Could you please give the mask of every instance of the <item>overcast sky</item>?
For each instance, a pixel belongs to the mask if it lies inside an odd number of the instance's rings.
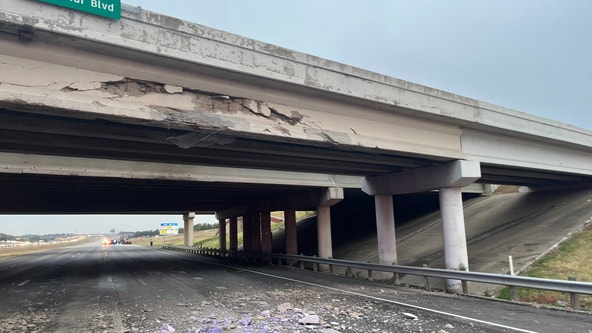
[[[128,4],[284,47],[494,104],[592,130],[592,0],[408,0],[404,1],[384,0],[359,1],[339,0],[236,0],[232,1],[218,0],[124,0]],[[44,216],[33,217],[0,217],[1,232],[10,234],[64,232],[106,232],[112,228],[119,230],[156,230],[161,222],[183,222],[180,216],[129,217],[103,216],[84,217]]]

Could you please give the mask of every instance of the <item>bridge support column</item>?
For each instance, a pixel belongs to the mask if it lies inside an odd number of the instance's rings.
[[[445,263],[446,269],[465,271],[469,270],[465,228],[462,195],[460,187],[451,187],[447,188],[441,188],[439,192],[439,199],[441,212]],[[461,288],[461,281],[457,280],[447,280],[447,289],[451,291],[459,291]]]
[[[232,253],[233,251],[232,255],[235,255],[238,250],[238,218],[236,216],[229,218],[229,248]]]
[[[376,215],[377,233],[378,247],[379,263],[385,265],[390,265],[397,264],[397,258],[396,241],[393,199],[392,195],[375,195],[375,207]],[[393,277],[393,273],[382,273],[380,278],[388,279]]]
[[[295,210],[285,210],[284,213],[285,235],[285,251],[287,254],[296,255],[298,254],[297,241],[296,212]]]
[[[461,187],[468,186],[481,177],[480,163],[476,161],[458,160],[442,164],[395,173],[365,177],[362,186],[362,190],[369,195],[387,195],[413,193],[440,189],[440,206],[442,217],[445,263],[447,269],[462,270],[468,270],[468,257],[464,224],[463,201],[462,203]],[[460,281],[447,281],[448,290],[457,291],[461,285]]]
[[[242,220],[243,242],[243,250],[245,254],[247,259],[251,256],[252,248],[252,240],[251,216],[248,214],[246,214],[242,216]]]
[[[317,206],[317,223],[318,243],[318,247],[319,257],[324,258],[332,258],[332,242],[331,227],[330,206]]]
[[[317,207],[317,226],[318,248],[319,257],[324,258],[332,258],[333,256],[332,248],[331,217],[330,210],[331,206],[343,200],[343,188],[329,188],[320,193],[319,205]],[[330,268],[326,265],[319,265],[319,269],[322,271],[326,271]]]
[[[272,240],[271,221],[271,217],[270,212],[262,212],[261,215],[261,245],[263,254],[272,254]]]
[[[193,228],[194,224],[195,212],[189,212],[184,214],[183,213],[184,227],[184,245],[187,246],[193,246]]]
[[[257,212],[251,214],[251,234],[252,250],[256,256],[260,255],[262,251],[261,238],[261,213]]]
[[[226,240],[226,219],[220,219],[219,222],[219,233],[218,231],[219,237],[219,249],[222,251],[226,251],[227,247]]]

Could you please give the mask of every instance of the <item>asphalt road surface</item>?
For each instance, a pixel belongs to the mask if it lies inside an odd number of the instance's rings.
[[[323,332],[327,333],[352,332],[592,332],[592,318],[590,314],[547,309],[455,295],[430,293],[345,277],[271,266],[241,265],[224,260],[131,245],[102,245],[98,242],[7,259],[0,260],[0,332],[174,332]]]

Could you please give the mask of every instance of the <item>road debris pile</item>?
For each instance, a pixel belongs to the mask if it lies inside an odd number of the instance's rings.
[[[214,301],[203,301],[198,304],[177,303],[177,308],[171,309],[170,318],[161,314],[155,322],[143,316],[140,322],[133,320],[136,316],[130,314],[126,316],[131,332],[145,332],[147,322],[153,322],[150,332],[161,333],[201,333],[254,332],[297,333],[310,332],[329,333],[362,332],[388,333],[397,331],[406,332],[433,332],[437,333],[460,332],[468,332],[473,326],[467,323],[463,330],[449,330],[456,328],[452,324],[444,322],[440,318],[432,316],[422,316],[404,312],[395,305],[390,305],[353,295],[345,297],[341,293],[322,290],[316,293],[294,289],[286,289],[253,294],[237,293],[211,295],[209,299]]]

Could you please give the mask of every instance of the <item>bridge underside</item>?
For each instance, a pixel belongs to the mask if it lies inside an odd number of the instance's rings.
[[[359,188],[363,176],[397,172],[432,165],[443,161],[405,155],[346,150],[333,147],[309,146],[287,142],[275,142],[235,137],[224,144],[209,140],[217,134],[211,131],[195,132],[204,142],[188,148],[182,148],[170,139],[184,135],[185,131],[121,123],[98,119],[80,119],[63,117],[46,109],[38,110],[30,106],[25,110],[12,106],[12,110],[0,108],[0,181],[3,189],[0,193],[0,213],[179,213],[196,210],[214,212],[250,202],[293,196],[313,190],[321,185],[329,187],[338,182],[350,184],[346,188]],[[587,181],[584,177],[565,174],[481,164],[482,176],[479,182],[487,184],[509,184],[536,187],[575,184]],[[318,175],[330,175],[327,179]]]
[[[480,161],[481,183],[522,185],[532,187],[568,186],[592,180],[588,134],[577,129],[543,121],[496,106],[322,59],[153,13],[125,13],[116,26],[110,21],[36,2],[5,1],[0,22],[0,183],[2,187],[0,213],[107,212],[150,212],[217,211],[253,201],[293,197],[321,188],[361,189],[363,177],[398,173],[463,160]]]

